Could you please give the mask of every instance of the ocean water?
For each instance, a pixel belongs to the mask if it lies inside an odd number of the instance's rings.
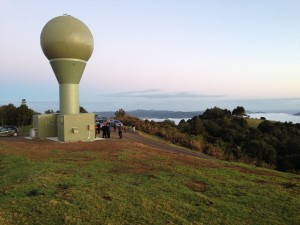
[[[300,116],[296,116],[291,114],[283,113],[252,113],[248,114],[251,117],[249,118],[253,118],[260,119],[261,117],[265,117],[267,120],[274,121],[285,122],[300,123]],[[175,124],[177,124],[183,119],[187,120],[191,118],[167,118],[163,119],[155,118],[144,118],[142,119],[147,119],[150,121],[152,120],[157,122],[161,122],[167,119],[175,122]]]
[[[273,121],[285,122],[300,123],[300,116],[296,116],[291,114],[281,113],[251,113],[249,114],[250,118],[254,118],[261,119],[259,118],[264,117],[268,120]]]

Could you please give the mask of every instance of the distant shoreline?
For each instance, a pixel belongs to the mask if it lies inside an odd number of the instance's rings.
[[[274,121],[285,122],[300,123],[300,116],[295,115],[291,114],[283,113],[249,113],[250,118],[260,119],[262,117],[266,118],[267,120]]]
[[[133,110],[128,110],[125,108],[123,108],[126,112],[129,115],[140,118],[147,118],[166,119],[170,118],[173,119],[180,120],[184,118],[191,118],[195,116],[203,114],[204,110],[194,111],[186,111],[164,110],[145,110],[141,109]],[[287,122],[300,123],[300,114],[299,110],[281,110],[283,111],[277,110],[246,110],[246,113],[250,115],[251,118],[255,118],[259,119],[260,117],[264,117],[268,120],[278,121],[283,122]],[[57,101],[27,101],[28,107],[34,110],[39,113],[44,113],[45,111],[44,109],[48,110],[51,109],[55,111],[58,109],[59,105]],[[81,105],[89,111],[89,112],[93,112],[101,115],[107,117],[113,117],[115,113],[113,110],[109,111],[94,111],[87,109],[84,103]],[[0,100],[0,106],[10,104],[14,104],[17,108],[21,103],[21,101],[10,101]],[[96,106],[98,105],[94,103]]]
[[[262,117],[266,118],[266,120],[282,122],[291,122],[295,124],[298,123],[300,123],[300,116],[284,113],[248,113],[249,117],[253,119],[259,119]],[[193,117],[181,118],[174,118],[170,117],[164,118],[146,117],[138,117],[141,119],[146,120],[144,119],[152,120],[158,122],[160,122],[166,120],[170,120],[175,122],[175,124],[178,124],[182,119],[187,120],[192,118]]]

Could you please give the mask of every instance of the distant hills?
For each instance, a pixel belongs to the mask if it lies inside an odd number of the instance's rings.
[[[135,110],[131,111],[126,111],[126,114],[136,117],[141,118],[156,118],[160,119],[175,118],[191,118],[195,116],[203,114],[203,111],[194,111],[188,112],[178,111],[158,110]],[[115,112],[111,111],[105,111],[103,112],[95,112],[95,114],[101,115],[105,117],[110,117],[114,116]]]
[[[126,111],[126,114],[136,117],[141,118],[156,118],[160,119],[175,118],[180,118],[178,119],[187,118],[191,118],[198,115],[202,115],[204,111],[193,111],[187,112],[179,111],[159,110],[145,110],[137,109],[139,110]],[[115,116],[115,111],[103,111],[101,112],[93,112],[96,114],[106,117],[111,117]],[[293,115],[297,116],[300,116],[300,112]],[[247,114],[255,113],[253,112],[247,111]],[[262,112],[254,112],[256,113],[264,113]]]

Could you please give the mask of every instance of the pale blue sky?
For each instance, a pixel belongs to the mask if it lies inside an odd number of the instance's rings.
[[[139,109],[163,109],[187,111],[194,110],[204,110],[209,107],[217,106],[232,109],[238,105],[242,105],[249,110],[287,110],[300,111],[300,0],[294,0],[217,0],[213,1],[191,0],[161,0],[157,1],[141,0],[80,1],[62,0],[43,1],[31,0],[22,1],[1,0],[0,25],[1,29],[0,42],[0,104],[14,103],[18,106],[23,97],[27,100],[29,106],[41,112],[49,108],[58,110],[58,83],[46,58],[43,54],[40,45],[40,33],[45,24],[51,19],[66,13],[83,21],[91,29],[94,39],[94,52],[88,63],[80,84],[80,104],[91,111],[116,110],[121,107],[126,110]]]

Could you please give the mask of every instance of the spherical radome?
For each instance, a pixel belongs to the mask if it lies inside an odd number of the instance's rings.
[[[86,61],[88,61],[93,51],[94,46],[93,37],[90,30],[84,23],[77,19],[71,16],[62,16],[56,17],[49,21],[44,27],[41,33],[40,40],[41,46],[43,51],[45,55],[49,60],[59,58],[69,58],[80,59]]]

